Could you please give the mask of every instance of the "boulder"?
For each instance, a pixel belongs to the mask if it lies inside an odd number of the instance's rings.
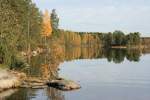
[[[53,87],[64,91],[68,91],[73,90],[80,89],[81,87],[79,84],[71,80],[61,79],[57,79],[59,80],[53,80],[47,83],[47,84],[49,87]]]
[[[47,86],[46,82],[48,81],[43,79],[36,77],[38,78],[34,77],[29,77],[25,79],[20,86],[20,88],[27,88],[40,89],[48,87]]]

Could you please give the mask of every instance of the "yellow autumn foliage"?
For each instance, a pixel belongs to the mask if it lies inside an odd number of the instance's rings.
[[[52,29],[51,25],[50,16],[48,10],[45,10],[45,12],[43,16],[42,30],[41,36],[42,35],[43,37],[47,37],[51,36],[52,32]]]

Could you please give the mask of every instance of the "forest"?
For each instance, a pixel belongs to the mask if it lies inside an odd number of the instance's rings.
[[[46,9],[45,12],[41,12],[34,3],[30,0],[0,0],[0,66],[6,65],[7,66],[12,67],[19,66],[23,63],[22,58],[20,54],[21,52],[25,52],[28,56],[31,52],[32,51],[39,47],[40,48],[47,48],[47,47],[51,48],[55,43],[55,47],[59,47],[60,46],[65,48],[74,47],[84,47],[105,48],[110,48],[113,46],[122,46],[129,47],[137,45],[141,45],[141,39],[140,34],[142,33],[137,32],[133,32],[128,34],[123,32],[119,30],[117,30],[113,32],[104,33],[100,32],[75,32],[67,30],[61,29],[59,29],[59,20],[60,20],[57,14],[55,9],[54,9],[50,12]]]

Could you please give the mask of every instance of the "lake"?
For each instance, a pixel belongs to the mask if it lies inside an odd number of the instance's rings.
[[[71,56],[64,56],[66,60],[62,61],[58,64],[59,71],[56,71],[59,76],[64,78],[73,80],[77,82],[81,85],[82,88],[78,90],[65,92],[63,91],[58,90],[54,88],[36,89],[21,89],[5,91],[7,92],[4,94],[0,94],[0,97],[4,95],[5,99],[8,100],[149,100],[150,98],[150,54],[146,53],[137,52],[134,50],[129,52],[125,50],[114,50],[110,52],[104,53],[99,54],[95,53],[91,56],[91,52],[89,49],[89,52],[85,54],[86,56],[82,54],[79,56],[76,55],[80,53],[72,53]],[[27,72],[34,76],[41,76],[40,70],[38,66],[40,62],[44,62],[45,61],[39,59],[44,59],[45,55],[43,58],[40,56],[35,58],[31,61],[33,69],[32,67],[28,72],[27,70]],[[69,58],[74,55],[73,59]]]

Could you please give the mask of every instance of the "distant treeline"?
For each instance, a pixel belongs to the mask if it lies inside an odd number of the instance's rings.
[[[127,35],[121,31],[114,31],[113,33],[109,32],[109,33],[91,32],[74,32],[70,31],[58,30],[60,31],[59,34],[59,39],[63,41],[67,45],[71,45],[76,46],[78,45],[85,46],[89,45],[90,46],[97,44],[99,44],[99,46],[108,48],[112,46],[127,46],[140,45],[141,41],[140,33],[139,32],[135,32],[127,34]]]

